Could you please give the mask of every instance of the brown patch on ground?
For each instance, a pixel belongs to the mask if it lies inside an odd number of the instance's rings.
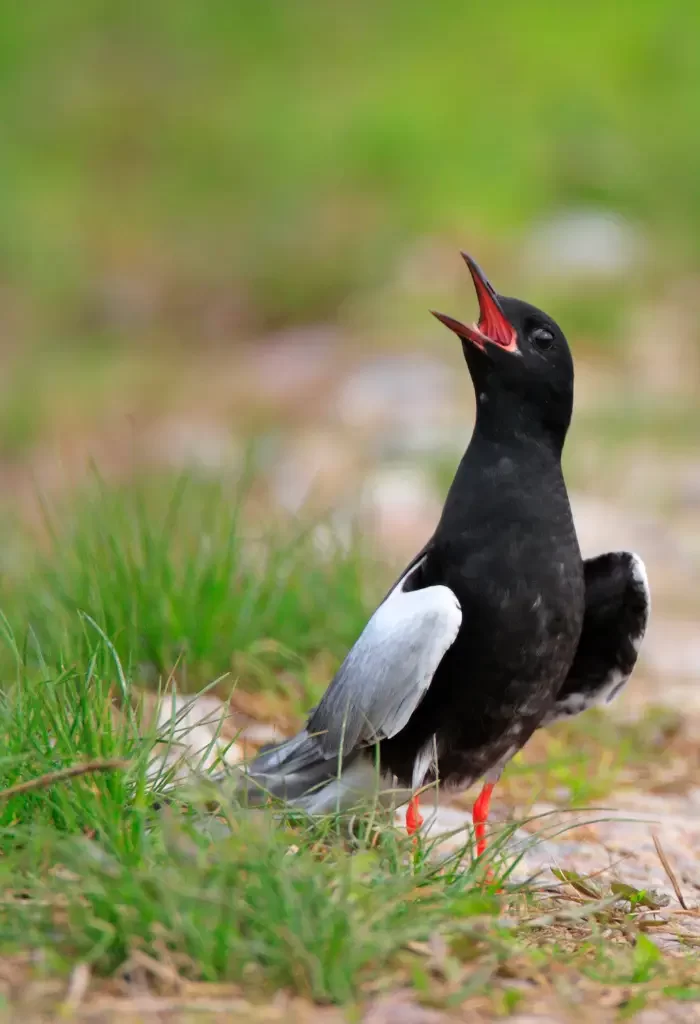
[[[54,1020],[89,1021],[98,1024],[156,1021],[172,1024],[225,1020],[254,1024],[447,1024],[458,1022],[477,1024],[506,1016],[515,1024],[546,1024],[572,1021],[584,1024],[612,1024],[637,1004],[642,1024],[700,1020],[700,1003],[679,1004],[666,996],[664,981],[654,985],[635,983],[612,985],[598,982],[555,958],[540,967],[524,953],[499,964],[489,958],[460,964],[438,943],[406,951],[414,962],[422,960],[429,977],[428,989],[419,997],[403,978],[400,968],[382,983],[383,992],[359,992],[355,1008],[322,1007],[280,991],[270,999],[252,997],[236,984],[187,982],[166,964],[136,952],[117,977],[106,979],[95,978],[85,963],[77,964],[67,979],[43,979],[27,955],[0,959],[0,992],[12,1014],[0,1018],[37,1024]],[[556,921],[555,901],[550,901],[549,912],[530,922],[538,937],[573,955],[589,939],[586,928]],[[610,933],[608,940],[622,948],[628,940]],[[678,979],[692,980],[692,971],[679,972]]]

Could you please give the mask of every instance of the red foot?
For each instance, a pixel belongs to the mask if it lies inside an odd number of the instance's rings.
[[[423,823],[423,818],[420,813],[418,796],[414,796],[410,801],[406,813],[406,828],[408,835],[413,836],[419,830]]]
[[[477,856],[481,856],[486,850],[487,845],[486,840],[486,826],[488,818],[491,797],[494,787],[494,783],[486,783],[484,786],[473,807],[473,820],[476,842],[476,850]]]

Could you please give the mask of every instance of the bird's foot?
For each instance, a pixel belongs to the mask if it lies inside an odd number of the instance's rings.
[[[488,819],[491,798],[494,787],[494,783],[485,783],[473,807],[473,821],[476,843],[476,852],[478,857],[485,853],[487,847],[486,836],[486,827]]]
[[[473,822],[475,834],[477,858],[485,853],[487,848],[486,835],[486,828],[490,806],[490,802],[494,787],[494,783],[485,783],[473,807]],[[493,872],[490,867],[487,867],[484,881],[488,884],[492,884],[494,880]],[[502,889],[498,888],[496,892],[501,893]]]
[[[424,819],[420,813],[418,796],[413,796],[409,802],[406,814],[406,829],[409,836],[414,836],[416,832],[420,829],[423,824]]]

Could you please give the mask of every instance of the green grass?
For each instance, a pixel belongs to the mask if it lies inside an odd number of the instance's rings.
[[[410,871],[406,841],[386,827],[375,850],[367,839],[354,841],[356,855],[326,826],[281,826],[267,815],[223,807],[216,816],[207,810],[204,796],[184,810],[155,809],[147,772],[155,736],[141,729],[138,714],[114,718],[112,678],[96,672],[103,655],[114,656],[97,641],[85,672],[70,671],[57,678],[29,680],[24,672],[3,700],[0,715],[2,789],[65,769],[81,760],[123,760],[124,766],[67,781],[50,782],[30,793],[7,794],[0,804],[1,885],[4,892],[3,951],[30,948],[45,951],[48,969],[65,970],[78,958],[107,973],[122,967],[134,949],[162,959],[165,949],[186,979],[247,981],[268,991],[286,986],[319,1001],[351,1002],[362,978],[386,967],[409,940],[423,938],[444,918],[448,903],[456,917],[468,915],[473,905],[493,914],[498,908],[494,898],[482,897],[470,904],[474,872],[441,871],[441,889],[434,887],[439,870],[424,859]]]
[[[604,884],[584,897],[566,881],[560,894],[545,897],[509,880],[517,858],[506,850],[509,829],[492,848],[496,879],[487,884],[483,865],[473,860],[470,836],[446,861],[431,855],[431,843],[422,839],[417,848],[376,808],[358,818],[352,829],[332,818],[315,821],[239,807],[228,791],[192,783],[158,808],[153,797],[172,781],[168,773],[148,774],[156,740],[168,742],[169,729],[155,734],[139,700],[143,685],[187,667],[187,680],[212,683],[221,671],[268,643],[271,654],[264,673],[243,672],[225,683],[280,694],[297,714],[327,680],[307,676],[308,665],[323,655],[331,666],[357,632],[388,571],[369,570],[369,595],[362,588],[366,555],[319,552],[297,531],[261,531],[259,511],[250,519],[254,483],[232,492],[191,479],[114,490],[102,484],[54,520],[50,538],[38,553],[15,537],[16,569],[3,580],[2,661],[5,684],[0,702],[0,881],[2,896],[1,954],[20,963],[24,980],[17,1004],[27,1013],[46,1001],[47,982],[67,978],[79,963],[90,965],[97,995],[105,977],[147,966],[154,991],[169,976],[177,987],[202,984],[204,995],[233,982],[249,997],[263,1001],[281,988],[314,1002],[360,1007],[385,990],[408,989],[417,1001],[443,1007],[487,1005],[491,1012],[509,1013],[525,999],[513,978],[540,992],[543,974],[572,971],[600,987],[616,985],[642,1003],[673,985],[673,998],[690,998],[693,964],[666,959],[640,930],[645,900],[632,889],[616,896]],[[93,765],[90,773],[70,775],[80,765]]]
[[[173,485],[148,479],[122,489],[105,486],[98,478],[63,515],[46,511],[48,539],[30,554],[10,569],[0,584],[0,604],[5,606],[27,662],[56,668],[86,662],[94,637],[75,611],[88,612],[112,642],[127,668],[147,680],[164,678],[176,665],[180,682],[195,688],[227,674],[242,675],[247,686],[274,685],[282,669],[286,669],[285,684],[308,703],[308,667],[319,654],[340,659],[363,627],[369,607],[371,582],[378,574],[369,557],[337,545],[320,553],[321,542],[315,528],[325,524],[251,526],[255,495],[246,483],[212,484],[184,476]],[[248,524],[241,522],[246,508]]]

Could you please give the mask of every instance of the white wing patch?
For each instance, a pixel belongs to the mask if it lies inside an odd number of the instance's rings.
[[[348,753],[356,747],[394,736],[404,728],[426,692],[444,655],[456,638],[462,622],[461,607],[454,593],[446,586],[438,585],[412,591],[404,590],[405,585],[424,562],[424,557],[404,575],[373,615],[339,670],[309,722],[308,731],[317,735],[324,750]]]
[[[646,604],[646,613],[640,631],[637,636],[632,638],[632,644],[638,653],[645,633],[651,608],[651,597],[649,583],[645,565],[641,557],[635,553],[630,554],[630,572],[634,580],[638,587],[643,593]]]
[[[415,758],[412,776],[412,788],[414,791],[420,788],[423,784],[428,771],[433,768],[437,771],[438,758],[437,749],[437,737],[433,733],[419,751]]]
[[[557,702],[544,718],[541,725],[547,726],[568,719],[593,707],[611,703],[628,681],[631,675],[631,671],[627,674],[614,667],[603,682],[596,689],[589,692],[573,692]]]

